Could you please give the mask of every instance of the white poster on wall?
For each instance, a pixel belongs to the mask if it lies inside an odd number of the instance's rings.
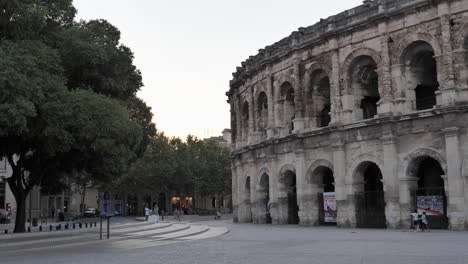
[[[324,210],[324,221],[328,223],[336,223],[337,213],[337,208],[336,203],[335,192],[325,192],[324,194],[323,192]]]

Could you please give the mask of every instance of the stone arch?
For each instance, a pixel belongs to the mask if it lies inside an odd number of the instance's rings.
[[[289,164],[281,167],[279,179],[278,199],[278,203],[280,214],[280,223],[299,224],[299,212],[297,196],[297,177],[295,167]]]
[[[439,87],[439,82],[441,69],[438,64],[437,60],[434,56],[435,52],[433,47],[429,42],[422,40],[418,40],[408,44],[403,51],[400,58],[400,65],[402,80],[404,80],[404,87],[407,98],[417,104],[413,105],[413,109],[418,110],[431,109],[436,103],[436,92]]]
[[[381,59],[379,54],[374,50],[367,48],[362,48],[354,51],[347,57],[342,67],[343,81],[343,97],[344,110],[346,110],[352,115],[348,117],[352,120],[370,119],[371,118],[378,114],[378,102],[380,101],[383,87],[382,83],[381,64]]]
[[[285,134],[290,134],[294,129],[294,124],[293,119],[294,121],[296,115],[296,111],[295,96],[299,96],[295,94],[296,90],[291,82],[286,81],[283,82],[278,90],[278,95],[276,104],[275,109],[279,118],[279,122],[284,129]]]
[[[434,55],[436,56],[440,56],[442,54],[440,42],[432,35],[427,33],[410,33],[404,38],[396,45],[395,52],[394,56],[392,56],[392,65],[396,65],[401,64],[401,59],[406,49],[411,43],[419,41],[423,41],[429,43],[432,47],[434,51]]]
[[[466,45],[466,43],[468,40],[468,23],[464,23],[464,25],[460,27],[455,36],[454,47],[455,50],[460,49],[465,49]]]
[[[359,182],[358,175],[357,173],[359,172],[358,170],[361,163],[366,162],[370,162],[375,163],[381,169],[383,165],[383,161],[376,156],[375,155],[366,153],[367,154],[362,154],[357,157],[351,164],[349,167],[348,171],[353,173],[352,174],[352,178],[353,182]]]
[[[464,184],[468,184],[468,156],[466,156],[464,160],[462,162],[461,174],[464,181]]]
[[[428,216],[431,223],[431,228],[440,228],[445,229],[448,227],[447,206],[447,198],[449,194],[446,189],[447,189],[446,175],[447,169],[445,158],[438,151],[428,148],[422,148],[414,151],[405,157],[402,163],[404,168],[405,178],[400,183],[405,183],[406,191],[409,198],[408,202],[408,206],[412,211],[416,208],[423,210],[422,208],[418,207],[418,196],[441,196],[443,200],[443,213],[436,216]]]
[[[456,34],[455,38],[454,49],[454,65],[458,70],[456,71],[457,77],[457,81],[459,86],[468,86],[468,69],[467,71],[468,63],[468,23],[465,23],[459,30]]]
[[[313,63],[308,66],[307,64],[306,66],[303,78],[303,81],[304,87],[310,87],[311,83],[311,79],[312,75],[315,71],[320,70],[324,71],[328,76],[331,76],[332,72],[331,64],[330,66],[327,62],[318,61],[316,62],[311,62]]]
[[[253,117],[250,116],[250,105],[248,100],[244,100],[241,106],[241,121],[242,137],[246,140],[249,133],[249,119]]]
[[[307,117],[309,117],[310,127],[327,127],[331,120],[330,116],[333,92],[331,90],[331,68],[327,63],[321,62],[315,62],[306,69],[304,76],[304,87],[306,87],[304,92],[306,107],[305,112]]]
[[[259,132],[264,132],[268,126],[268,109],[269,105],[267,93],[263,91],[259,91],[255,98],[255,102],[256,108],[255,106],[256,115],[255,115],[257,120],[255,120],[256,124],[256,127]]]
[[[289,171],[294,173],[295,175],[296,171],[296,170],[294,166],[290,164],[285,164],[280,170],[279,174],[278,181],[280,185],[284,183],[284,178],[285,174]]]
[[[246,175],[243,186],[243,190],[244,196],[243,194],[243,199],[240,210],[241,218],[241,222],[252,222],[252,217],[251,188],[251,177]]]
[[[404,177],[414,177],[417,172],[419,165],[423,158],[428,157],[432,158],[438,162],[445,174],[447,171],[447,164],[444,156],[437,151],[433,149],[429,148],[420,148],[415,150],[406,156],[402,161],[400,167],[400,171],[404,172]]]
[[[289,83],[295,90],[297,81],[291,76],[287,75],[282,75],[275,80],[275,84],[273,88],[274,92],[274,101],[278,101],[281,100],[281,88],[285,83]]]
[[[333,170],[333,163],[327,160],[323,159],[319,159],[319,160],[314,161],[309,167],[306,174],[306,183],[310,184],[313,183],[317,184],[318,183],[317,179],[313,179],[314,172],[320,167],[324,167],[330,169],[332,172]]]
[[[362,56],[366,56],[370,57],[374,61],[377,66],[377,72],[381,77],[381,74],[379,74],[381,62],[381,58],[379,53],[372,49],[368,48],[360,48],[351,52],[346,58],[341,68],[341,72],[344,79],[343,80],[343,85],[344,93],[347,94],[351,94],[354,92],[350,89],[349,84],[350,86],[350,80],[349,71],[354,61],[358,58]],[[380,80],[379,83],[380,85]]]

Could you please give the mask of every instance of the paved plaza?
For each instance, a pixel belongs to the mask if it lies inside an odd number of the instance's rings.
[[[176,223],[170,222],[157,224],[145,223],[138,223],[116,226],[111,240],[98,241],[95,233],[82,233],[74,239],[52,236],[45,238],[36,238],[29,242],[22,240],[0,240],[0,249],[1,263],[47,264],[72,263],[167,263],[171,264],[194,263],[250,263],[254,264],[315,263],[389,263],[393,264],[468,263],[468,233],[436,230],[429,233],[417,233],[407,230],[338,229],[334,227],[315,227],[239,224],[233,224],[230,219]],[[207,227],[211,231],[203,231]]]

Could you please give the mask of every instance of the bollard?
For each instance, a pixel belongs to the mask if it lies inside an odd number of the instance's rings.
[[[107,239],[111,238],[110,237],[110,218],[111,217],[107,216]]]
[[[50,227],[50,231],[54,230],[53,229],[52,225],[48,226]]]
[[[100,217],[100,240],[102,240],[102,214]]]
[[[77,228],[76,227],[74,222],[73,225],[73,229]]]
[[[42,232],[42,226],[39,226],[39,232]]]

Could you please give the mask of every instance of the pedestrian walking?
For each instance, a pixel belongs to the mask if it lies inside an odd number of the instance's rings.
[[[419,217],[417,211],[418,210],[414,210],[414,211],[415,212],[411,213],[412,221],[412,226],[415,230],[415,232],[419,231]]]
[[[159,210],[162,211],[160,213],[161,217],[161,221],[164,221],[165,211],[164,209]]]
[[[429,224],[427,218],[426,212],[423,212],[422,216],[421,217],[421,229],[423,233],[425,229],[427,229],[429,233],[430,231]]]
[[[145,207],[144,211],[145,209],[145,221],[149,221],[148,220],[150,213],[150,209],[147,207]]]
[[[175,221],[180,221],[180,211],[176,208],[174,211],[174,217]]]

